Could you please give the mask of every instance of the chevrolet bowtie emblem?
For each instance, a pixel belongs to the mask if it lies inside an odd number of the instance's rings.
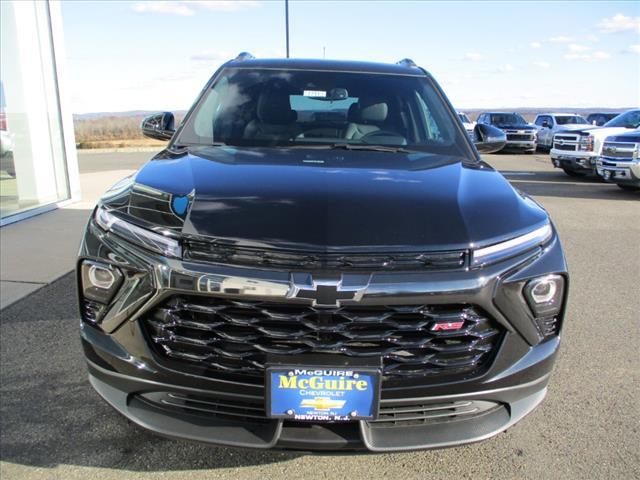
[[[369,276],[355,283],[345,285],[344,279],[336,280],[326,280],[314,279],[309,275],[303,275],[303,278],[294,276],[293,281],[293,288],[290,297],[302,299],[307,299],[312,301],[312,306],[329,307],[341,307],[341,301],[347,300],[359,301],[362,297],[365,290],[368,284]]]
[[[323,397],[318,397],[311,399],[303,399],[300,406],[304,408],[313,408],[316,410],[323,410],[338,409],[343,407],[346,401],[344,400],[334,400],[329,398]]]

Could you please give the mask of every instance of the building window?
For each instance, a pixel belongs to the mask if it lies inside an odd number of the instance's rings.
[[[1,138],[0,163],[0,192],[1,196],[0,217],[3,223],[12,216],[71,198],[62,126],[49,3],[36,0],[4,1],[0,3],[1,66],[0,73],[0,132]]]

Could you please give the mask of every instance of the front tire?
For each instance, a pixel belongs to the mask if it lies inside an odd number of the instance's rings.
[[[586,173],[568,169],[567,168],[563,168],[564,173],[571,177],[582,177],[586,176]]]

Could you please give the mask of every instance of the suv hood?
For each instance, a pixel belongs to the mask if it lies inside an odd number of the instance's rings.
[[[591,127],[575,130],[572,132],[586,135],[590,135],[597,139],[603,139],[610,135],[619,134],[629,132],[634,130],[622,127]]]
[[[608,136],[605,141],[618,142],[640,143],[640,130],[636,129],[629,132],[616,135]]]
[[[111,201],[106,195],[103,201],[143,221],[176,229],[188,236],[206,237],[240,245],[322,252],[397,251],[447,250],[497,242],[525,233],[547,221],[547,213],[529,198],[516,192],[500,174],[483,162],[462,163],[459,158],[422,153],[399,153],[302,149],[199,147],[179,155],[163,152],[147,163],[135,176],[128,192]]]
[[[557,133],[559,133],[563,131],[568,131],[585,130],[583,129],[588,128],[590,127],[584,124],[567,124],[565,125],[559,126],[558,129]]]
[[[527,124],[524,125],[520,124],[512,124],[514,125],[506,124],[499,124],[501,125],[495,124],[494,126],[498,128],[503,129],[528,130],[536,130],[538,129],[534,126]]]

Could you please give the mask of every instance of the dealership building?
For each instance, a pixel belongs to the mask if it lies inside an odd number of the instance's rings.
[[[59,1],[27,0],[1,0],[0,5],[0,60],[0,131],[1,137],[0,166],[0,225],[5,225],[50,210],[79,199],[80,187],[72,117],[66,101],[64,61],[61,9]]]

